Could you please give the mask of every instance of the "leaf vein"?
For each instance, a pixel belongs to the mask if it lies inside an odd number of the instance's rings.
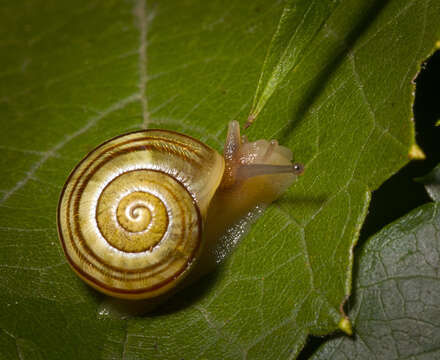
[[[33,165],[30,168],[27,172],[24,178],[20,180],[10,189],[4,193],[0,200],[0,206],[4,204],[8,199],[27,184],[34,176],[37,171],[52,157],[69,142],[86,132],[91,128],[99,121],[114,112],[123,108],[127,105],[139,99],[139,94],[133,94],[113,104],[97,115],[89,119],[85,125],[73,133],[65,136],[62,141],[58,143],[48,151]]]

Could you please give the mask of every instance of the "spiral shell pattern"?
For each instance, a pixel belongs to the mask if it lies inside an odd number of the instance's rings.
[[[86,282],[104,293],[123,298],[149,298],[159,296],[172,288],[183,279],[195,262],[202,247],[202,224],[210,201],[220,181],[223,170],[223,160],[215,151],[194,139],[174,132],[155,130],[149,130],[124,135],[108,141],[91,152],[74,170],[67,181],[60,198],[58,213],[58,230],[64,251],[71,266]]]

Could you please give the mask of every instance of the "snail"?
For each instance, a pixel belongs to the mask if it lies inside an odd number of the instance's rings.
[[[259,140],[251,143],[241,136],[238,122],[232,121],[229,125],[223,156],[208,146],[193,138],[176,132],[164,130],[143,130],[122,135],[105,142],[93,150],[77,165],[68,178],[61,193],[57,211],[58,234],[68,262],[74,271],[87,283],[104,294],[123,299],[159,299],[164,298],[208,272],[220,261],[217,252],[222,235],[257,205],[272,203],[303,171],[303,166],[298,163],[291,164],[292,152],[275,141]]]

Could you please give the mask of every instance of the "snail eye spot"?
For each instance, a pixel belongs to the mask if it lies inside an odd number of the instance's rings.
[[[304,170],[304,166],[300,163],[294,163],[293,166],[293,170],[294,174],[299,175],[303,174]]]

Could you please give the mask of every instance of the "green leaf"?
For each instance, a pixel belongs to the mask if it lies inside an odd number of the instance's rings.
[[[319,33],[325,21],[329,18],[339,1],[329,0],[317,2],[317,1],[301,0],[299,1],[287,1],[281,14],[277,29],[272,38],[260,77],[250,114],[249,121],[253,122],[261,111],[278,86],[282,85],[283,81],[290,72],[294,71],[295,66],[299,63],[308,47]]]
[[[411,111],[414,87],[411,83],[439,37],[440,3],[427,1],[366,1],[350,0],[310,6],[308,2],[230,1],[108,1],[104,2],[36,0],[27,2],[2,1],[0,32],[0,106],[2,166],[0,181],[0,308],[0,355],[9,359],[109,359],[254,358],[269,359],[296,357],[309,333],[324,334],[336,329],[342,317],[338,307],[351,290],[352,251],[366,213],[371,192],[406,163],[415,139]],[[82,283],[69,269],[57,238],[55,218],[58,195],[71,169],[88,151],[114,135],[147,127],[160,127],[188,133],[221,151],[229,120],[246,121],[254,99],[262,99],[257,122],[247,131],[248,138],[276,138],[294,151],[297,160],[307,165],[305,175],[275,204],[266,211],[225,264],[217,272],[178,295],[160,312],[142,317],[117,318],[107,315],[107,299]],[[281,71],[274,87],[270,80],[280,63],[296,71]],[[296,16],[286,16],[286,10],[296,5]],[[273,44],[279,52],[286,51],[287,58],[279,59]],[[289,27],[302,36],[288,36]],[[292,44],[298,52],[291,58]]]
[[[338,337],[327,341],[311,359],[315,360],[322,359],[434,359],[440,357],[440,313],[439,309],[440,287],[440,275],[438,269],[440,249],[440,203],[430,203],[420,207],[388,226],[371,238],[361,252],[352,308],[350,312],[355,326],[353,337]]]

